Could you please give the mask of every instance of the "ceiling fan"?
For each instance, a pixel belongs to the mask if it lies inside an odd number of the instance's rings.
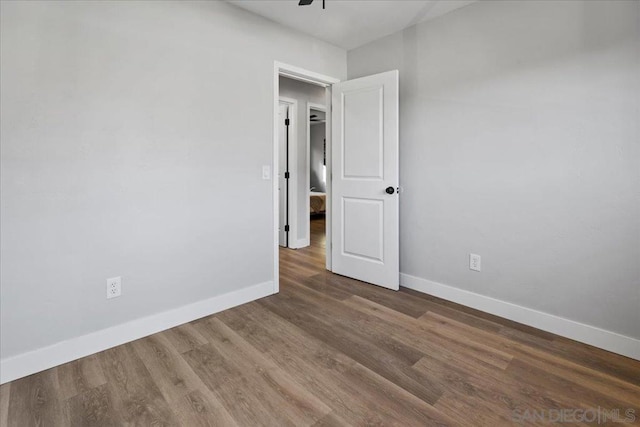
[[[300,6],[304,6],[311,5],[313,1],[314,0],[300,0],[298,5]],[[325,9],[325,0],[322,0],[322,8]]]
[[[326,123],[326,119],[323,117],[319,117],[315,114],[311,114],[309,118],[309,122],[312,124],[319,123]]]

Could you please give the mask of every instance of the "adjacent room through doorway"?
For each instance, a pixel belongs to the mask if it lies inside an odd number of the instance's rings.
[[[279,76],[279,88],[278,135],[279,139],[278,150],[279,246],[289,250],[305,248],[313,244],[312,240],[325,240],[327,207],[326,196],[327,165],[326,160],[326,139],[327,130],[326,109],[327,91],[326,87]]]
[[[302,283],[298,269],[301,265],[305,266],[305,280],[313,280],[327,274],[326,265],[327,171],[327,130],[326,103],[329,98],[325,87],[280,76],[278,98],[278,151],[279,261],[280,280],[285,287],[296,276],[296,283]]]

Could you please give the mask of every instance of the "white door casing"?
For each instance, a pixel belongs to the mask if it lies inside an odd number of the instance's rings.
[[[332,156],[332,271],[336,273],[395,290],[399,288],[399,72],[395,70],[383,73],[334,84],[332,94],[332,135],[333,139]]]
[[[273,67],[273,125],[272,146],[273,170],[279,170],[279,104],[284,98],[280,96],[279,87],[279,77],[283,76],[328,88],[327,92],[326,105],[329,113],[331,106],[331,85],[340,82],[338,78],[325,75],[296,66],[278,61],[274,61]],[[273,218],[273,292],[278,293],[280,288],[279,283],[279,203],[279,182],[273,179],[272,184],[273,209],[274,213]],[[326,251],[326,266],[328,270],[332,270],[331,257],[331,233],[328,230]],[[331,132],[327,131],[327,171],[328,177],[331,172],[330,152],[331,148]],[[292,108],[293,117],[292,128],[296,127],[296,109]],[[331,130],[331,114],[327,114],[327,129]],[[327,230],[331,229],[331,215],[327,215]],[[331,200],[328,196],[327,201],[327,209],[330,210]],[[329,179],[327,185],[328,195],[331,190],[331,184]]]
[[[279,144],[278,157],[279,157],[277,174],[279,197],[279,226],[278,230],[279,234],[279,245],[283,247],[287,246],[285,229],[286,221],[286,196],[286,183],[284,175],[286,168],[286,138],[287,129],[285,125],[285,121],[288,117],[288,105],[281,103],[278,110],[279,118],[278,117],[279,125]]]
[[[286,115],[281,122],[278,117],[279,148],[278,155],[278,172],[282,180],[278,179],[278,186],[283,191],[278,191],[279,195],[279,225],[278,223],[279,233],[278,237],[280,244],[282,235],[280,229],[284,235],[286,244],[281,246],[295,248],[297,229],[297,215],[296,211],[297,201],[297,186],[296,182],[297,172],[297,117],[298,103],[297,99],[279,96],[279,113],[281,108],[286,107]],[[289,179],[285,179],[285,171],[289,171]],[[284,231],[285,224],[289,226],[289,232]],[[289,124],[287,127],[284,123],[285,118],[289,120]],[[281,217],[284,222],[280,222]],[[288,138],[288,145],[286,142]]]

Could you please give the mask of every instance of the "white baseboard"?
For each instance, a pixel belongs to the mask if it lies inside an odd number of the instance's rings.
[[[40,349],[17,355],[0,361],[0,384],[8,382],[38,372],[123,344],[209,315],[270,295],[274,293],[274,285],[272,280],[208,299],[142,318],[48,346]]]
[[[303,238],[305,239],[297,239],[292,247],[294,249],[298,249],[306,247],[310,245],[310,240],[307,238]]]
[[[550,314],[457,288],[406,274],[400,274],[400,281],[401,286],[421,292],[485,312],[546,331],[635,359],[640,361],[640,340]]]

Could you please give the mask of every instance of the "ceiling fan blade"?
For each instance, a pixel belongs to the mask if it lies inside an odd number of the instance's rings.
[[[313,1],[314,0],[300,0],[298,4],[298,6],[304,6],[311,5]],[[322,8],[325,9],[325,0],[322,0]]]

